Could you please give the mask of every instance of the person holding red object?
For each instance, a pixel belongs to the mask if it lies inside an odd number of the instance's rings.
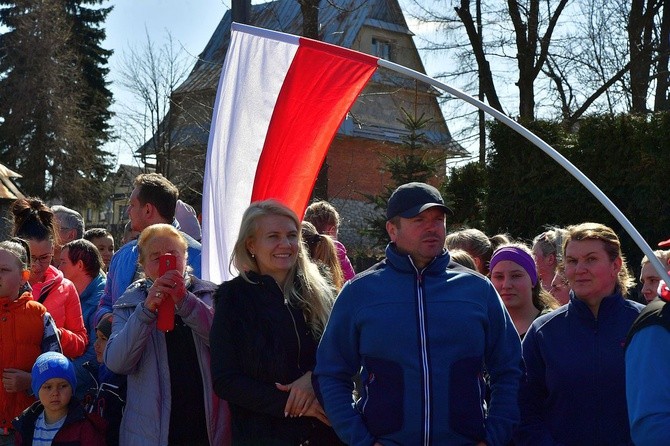
[[[177,229],[167,224],[155,224],[144,229],[138,240],[139,262],[144,271],[145,278],[134,282],[114,304],[112,331],[104,353],[104,362],[111,372],[127,375],[127,401],[120,428],[120,444],[229,445],[230,437],[227,404],[214,394],[210,370],[209,334],[213,318],[212,297],[216,288],[213,283],[197,279],[187,271],[187,242]],[[174,308],[174,328],[165,332],[157,330],[157,320],[162,302],[170,302]],[[175,267],[161,274],[161,259],[167,253],[174,255]]]

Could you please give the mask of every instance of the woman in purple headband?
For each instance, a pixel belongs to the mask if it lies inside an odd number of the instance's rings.
[[[537,270],[530,249],[521,243],[513,243],[501,246],[493,254],[490,261],[490,272],[491,280],[503,301],[511,317],[517,331],[522,339],[532,323],[537,317],[559,307],[558,302],[547,292],[543,289],[539,280]]]

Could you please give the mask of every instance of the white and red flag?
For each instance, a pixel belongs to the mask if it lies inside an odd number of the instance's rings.
[[[301,217],[307,204],[319,170],[330,144],[347,112],[378,66],[378,59],[372,56],[306,38],[233,23],[230,42],[218,88],[209,139],[203,190],[203,278],[219,283],[230,278],[229,262],[244,211],[253,201],[274,198],[288,205]]]

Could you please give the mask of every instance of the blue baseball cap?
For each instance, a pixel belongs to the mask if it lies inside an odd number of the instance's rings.
[[[439,207],[451,216],[454,212],[446,206],[440,192],[434,187],[428,184],[419,182],[411,182],[399,186],[392,194],[388,201],[387,212],[387,221],[397,216],[404,218],[412,218],[424,211],[433,207]]]

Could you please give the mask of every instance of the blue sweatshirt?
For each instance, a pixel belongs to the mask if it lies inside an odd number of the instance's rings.
[[[463,445],[485,440],[489,446],[507,444],[519,416],[517,400],[521,370],[520,339],[492,284],[482,276],[452,262],[447,252],[437,257],[421,271],[417,271],[409,256],[401,255],[389,244],[386,260],[356,277],[345,286],[338,297],[317,352],[316,378],[317,390],[329,419],[341,439],[349,445],[371,445],[376,441],[386,444],[438,444]],[[487,416],[485,416],[480,382],[483,368],[490,374],[492,397]],[[352,378],[362,365],[360,399],[352,405]]]
[[[520,394],[521,424],[515,435],[514,441],[517,446],[566,445],[612,446],[632,444],[628,424],[625,389],[624,345],[627,333],[643,307],[638,303],[624,299],[619,292],[603,299],[599,307],[597,320],[586,304],[571,293],[570,302],[556,310],[535,320],[523,340],[523,355],[527,371],[527,379],[522,381]]]
[[[626,390],[632,438],[636,446],[652,446],[670,444],[670,385],[668,379],[668,374],[670,370],[670,331],[660,325],[654,325],[642,329],[634,335],[626,351],[625,357],[626,367]]]

